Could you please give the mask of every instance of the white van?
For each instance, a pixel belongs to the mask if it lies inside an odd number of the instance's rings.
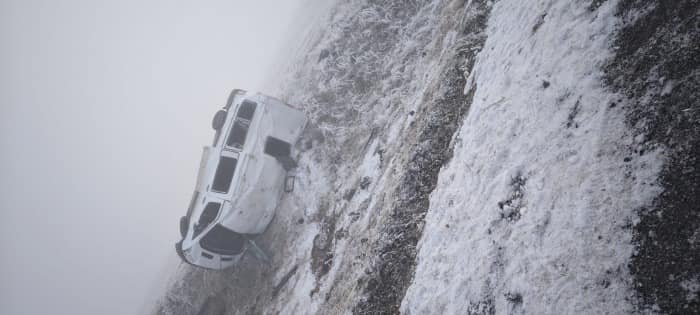
[[[277,205],[283,193],[293,189],[294,178],[292,173],[297,164],[292,158],[293,144],[297,141],[306,123],[304,113],[275,98],[241,90],[233,90],[224,108],[215,114],[212,125],[216,132],[212,146],[205,146],[201,160],[195,190],[186,214],[180,221],[181,240],[176,245],[176,250],[181,259],[190,264],[211,269],[222,269],[235,265],[251,246],[256,249],[250,238],[264,231],[274,216]]]

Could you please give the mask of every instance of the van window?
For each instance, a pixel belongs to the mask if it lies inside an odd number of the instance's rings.
[[[264,152],[274,157],[282,157],[289,156],[291,152],[291,147],[290,143],[284,141],[273,137],[267,137],[265,145]]]
[[[194,237],[198,236],[205,228],[215,220],[219,213],[220,208],[222,204],[215,202],[209,202],[205,207],[198,221],[194,226]]]
[[[249,127],[257,106],[257,103],[248,100],[244,100],[239,107],[236,117],[234,121],[227,139],[226,140],[226,145],[233,148],[242,149],[245,143]]]
[[[241,104],[237,114],[237,118],[239,118],[247,120],[252,120],[253,117],[257,106],[257,103],[254,102],[249,100],[244,100]]]
[[[245,123],[237,119],[234,123],[226,143],[227,146],[234,147],[240,149],[244,146],[248,130],[248,123]]]
[[[236,255],[242,252],[246,241],[243,235],[230,230],[218,224],[208,232],[200,241],[200,246],[205,250],[222,255]]]
[[[237,163],[237,159],[229,157],[222,156],[219,161],[213,182],[212,186],[212,190],[221,193],[228,193],[232,180]]]

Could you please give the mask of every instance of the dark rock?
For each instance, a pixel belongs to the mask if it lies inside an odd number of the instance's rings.
[[[320,52],[319,56],[318,61],[319,62],[326,58],[330,55],[330,51],[328,49],[324,49]]]
[[[371,183],[371,178],[369,177],[363,177],[360,183],[360,189],[364,190],[368,188]]]

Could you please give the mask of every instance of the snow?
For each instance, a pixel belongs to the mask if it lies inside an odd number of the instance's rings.
[[[585,313],[591,314],[632,312],[633,295],[627,265],[633,252],[631,228],[636,219],[634,210],[648,204],[659,191],[655,183],[662,160],[660,152],[649,152],[642,156],[632,155],[636,142],[624,125],[624,111],[609,104],[622,98],[605,90],[601,82],[601,66],[610,56],[611,37],[618,21],[613,14],[617,1],[607,1],[596,11],[588,10],[586,4],[567,1],[533,1],[502,0],[494,4],[488,24],[486,44],[480,53],[465,89],[476,88],[470,111],[455,138],[454,158],[440,173],[437,189],[432,194],[423,237],[419,243],[418,263],[414,280],[402,303],[404,313],[462,313],[466,310],[494,310],[498,313],[555,314]]]

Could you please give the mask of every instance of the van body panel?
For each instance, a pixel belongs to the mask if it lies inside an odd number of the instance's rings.
[[[304,113],[277,99],[260,94],[234,90],[223,110],[227,111],[226,119],[217,131],[213,145],[204,147],[199,168],[192,207],[188,212],[188,230],[180,243],[179,254],[189,263],[206,268],[215,269],[222,269],[236,264],[243,254],[229,255],[207,251],[200,245],[200,241],[217,225],[236,235],[248,235],[262,233],[272,220],[284,191],[285,179],[287,172],[277,158],[264,152],[269,136],[293,145],[300,136],[306,124]],[[215,220],[209,222],[211,214],[202,216],[205,207],[212,202],[221,204]],[[237,115],[243,101],[247,102],[243,115]],[[208,224],[205,229],[201,227],[201,222],[205,217]],[[250,112],[254,102],[254,112],[251,119]],[[236,138],[226,143],[230,136]]]

